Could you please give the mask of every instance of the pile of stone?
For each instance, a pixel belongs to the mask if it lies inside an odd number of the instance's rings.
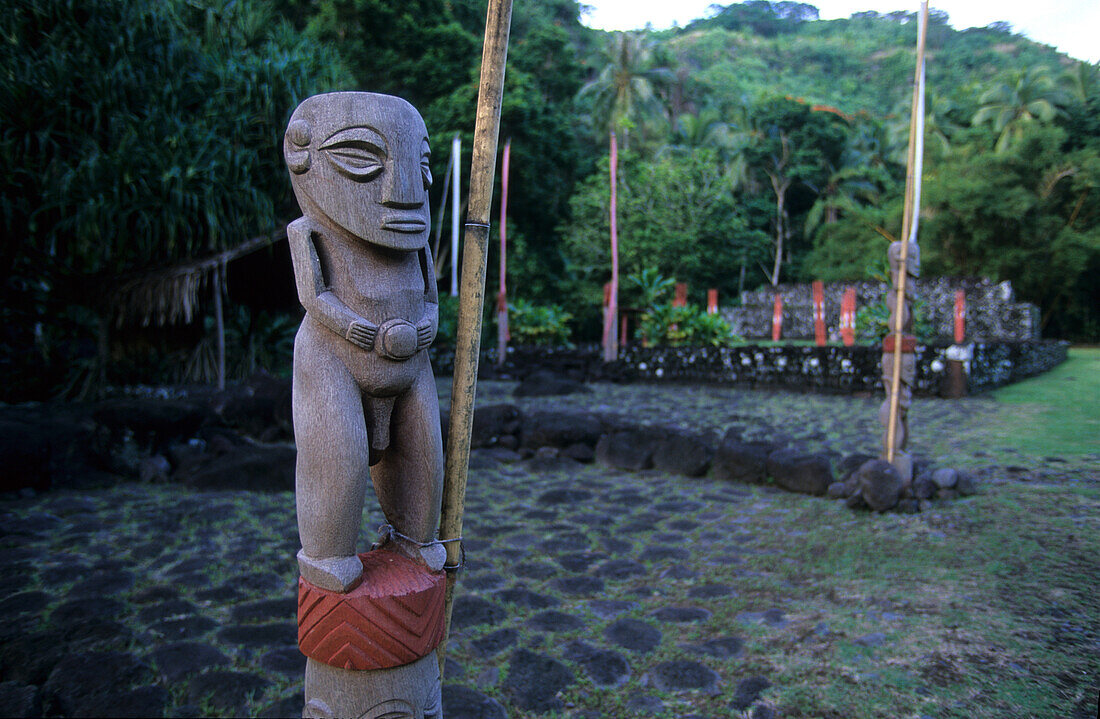
[[[865,508],[880,512],[894,510],[904,513],[914,513],[931,508],[931,500],[949,500],[977,493],[975,481],[968,473],[952,468],[924,469],[910,483],[906,483],[890,462],[880,459],[869,459],[849,474],[845,480],[831,484],[827,492],[829,497],[842,500],[853,509]]]

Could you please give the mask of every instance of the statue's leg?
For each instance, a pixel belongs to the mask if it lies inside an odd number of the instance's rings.
[[[361,524],[364,498],[369,476],[367,435],[360,391],[349,371],[329,348],[324,331],[306,318],[295,340],[292,398],[294,431],[297,450],[296,479],[297,517],[302,548],[297,557],[302,577],[316,586],[333,591],[346,592],[358,585],[363,571],[356,552],[356,542]]]
[[[389,446],[383,453],[381,460],[372,469],[372,479],[379,502],[388,523],[398,532],[422,543],[434,541],[439,524],[443,477],[443,459],[439,415],[438,398],[430,364],[424,359],[423,369],[411,388],[396,400],[393,411]],[[441,567],[445,552],[440,544],[419,553],[434,570]]]

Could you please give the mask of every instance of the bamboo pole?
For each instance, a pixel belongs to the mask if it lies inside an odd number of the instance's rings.
[[[452,185],[451,250],[451,295],[457,297],[459,293],[458,271],[459,253],[460,177],[461,153],[461,137],[456,133],[452,140],[452,160],[453,178]]]
[[[224,285],[225,281],[224,273],[225,267],[224,263],[219,263],[214,272],[213,292],[215,319],[215,348],[216,382],[217,389],[222,392],[225,388],[226,378],[225,347],[225,330],[223,300]]]
[[[506,278],[506,217],[508,197],[510,154],[510,138],[506,143],[503,151],[502,166],[502,190],[500,210],[500,252],[499,275],[499,292],[497,300],[498,346],[497,366],[503,366],[506,359],[509,337]]]
[[[454,593],[461,557],[461,534],[469,458],[484,303],[490,209],[495,172],[497,146],[512,6],[512,0],[489,0],[487,15],[470,175],[470,182],[461,283],[449,427],[448,427],[440,536],[445,543],[448,569],[445,600],[445,633],[437,651],[442,672],[453,606]]]
[[[923,121],[925,45],[928,15],[928,1],[921,2],[921,13],[918,31],[918,43],[907,162],[906,190],[903,214],[902,241],[899,257],[899,264],[894,315],[893,339],[894,343],[889,413],[886,437],[886,460],[892,463],[895,457],[902,359],[905,298],[908,270],[908,252],[910,243],[916,241],[916,216],[919,211],[919,202],[923,149],[922,137]]]

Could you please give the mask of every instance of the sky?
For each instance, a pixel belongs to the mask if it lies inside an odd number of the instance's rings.
[[[950,25],[959,30],[971,27],[983,27],[999,20],[1010,23],[1014,31],[1041,43],[1051,45],[1073,57],[1095,63],[1100,61],[1100,0],[946,0],[931,0],[930,8],[948,13]],[[591,9],[581,19],[587,26],[607,30],[639,30],[649,23],[656,29],[664,29],[676,24],[684,26],[694,19],[708,16],[707,10],[714,0],[580,0]],[[916,13],[921,5],[918,0],[801,0],[818,8],[822,19],[848,18],[854,12],[870,10],[886,13],[898,10]],[[730,4],[731,0],[725,0],[719,4]]]

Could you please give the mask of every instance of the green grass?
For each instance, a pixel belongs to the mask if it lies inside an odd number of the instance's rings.
[[[999,440],[1026,452],[1041,455],[1076,455],[1100,453],[1100,348],[1070,348],[1068,360],[1050,372],[994,391],[992,395],[1001,408],[995,425],[989,429],[999,435]]]

